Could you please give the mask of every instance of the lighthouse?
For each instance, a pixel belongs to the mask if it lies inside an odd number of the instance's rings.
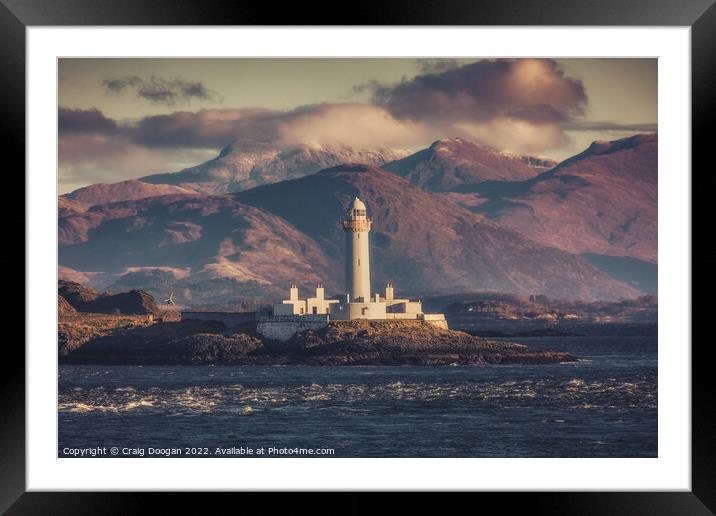
[[[346,215],[340,221],[345,234],[346,255],[345,260],[345,291],[326,299],[324,288],[320,282],[316,287],[316,296],[303,299],[299,297],[297,284],[292,283],[289,292],[289,298],[273,304],[272,315],[265,317],[260,317],[256,332],[271,339],[285,341],[298,331],[326,327],[330,321],[368,320],[375,321],[396,320],[421,321],[447,330],[447,323],[443,314],[423,312],[421,301],[395,296],[393,282],[386,283],[384,299],[377,293],[371,294],[369,250],[369,235],[373,222],[367,217],[366,204],[356,196],[346,209]]]
[[[342,222],[342,226],[345,233],[346,250],[345,267],[345,285],[346,291],[350,296],[350,301],[356,303],[367,303],[371,302],[370,295],[369,235],[372,222],[367,216],[365,204],[356,196],[346,211],[346,217]]]

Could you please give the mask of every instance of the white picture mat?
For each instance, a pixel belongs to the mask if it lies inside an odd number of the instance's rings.
[[[690,490],[691,408],[691,219],[691,108],[690,27],[653,28],[498,28],[494,27],[380,28],[263,28],[217,27],[75,28],[33,27],[27,28],[27,348],[27,490],[147,490],[326,489],[591,490]],[[524,459],[519,458],[409,459],[85,459],[57,458],[57,98],[57,59],[61,57],[658,57],[659,127],[659,245],[658,458]]]

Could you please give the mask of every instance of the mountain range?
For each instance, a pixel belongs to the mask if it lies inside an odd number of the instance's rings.
[[[303,147],[287,151],[264,149],[243,153],[237,145],[227,146],[215,160],[183,171],[109,185],[94,185],[60,197],[59,222],[60,263],[62,277],[87,278],[97,287],[115,290],[142,288],[160,297],[173,290],[179,303],[196,306],[225,305],[239,299],[277,299],[294,280],[306,289],[322,281],[329,293],[342,291],[343,236],[338,222],[347,203],[356,195],[366,202],[374,223],[370,241],[374,291],[390,279],[404,295],[423,296],[491,289],[519,294],[541,293],[556,298],[590,300],[635,297],[646,290],[621,270],[615,274],[593,257],[635,260],[639,263],[656,263],[656,135],[643,135],[614,142],[597,142],[584,152],[557,165],[544,158],[511,156],[462,139],[444,139],[407,157],[404,151]]]

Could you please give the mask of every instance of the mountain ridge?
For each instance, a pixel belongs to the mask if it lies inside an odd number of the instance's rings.
[[[521,156],[499,151],[485,145],[461,138],[446,138],[433,142],[430,146],[404,158],[385,164],[381,168],[405,178],[415,185],[432,192],[444,192],[451,191],[458,187],[472,185],[491,180],[509,181],[522,180],[534,177],[541,171],[556,165],[557,161],[531,156]]]
[[[458,193],[468,195],[463,201],[465,205],[471,201],[470,194],[480,198],[472,200],[471,211],[485,215],[498,222],[521,232],[530,238],[570,252],[629,257],[657,264],[658,224],[658,134],[640,134],[619,140],[594,142],[584,151],[564,161],[552,169],[526,181],[509,183],[489,182],[457,189]]]
[[[266,146],[250,146],[248,149],[240,143],[233,143],[223,148],[217,157],[207,162],[175,172],[145,176],[140,180],[154,184],[171,184],[180,186],[207,194],[221,194],[239,191],[266,184],[313,173],[325,168],[346,162],[357,161],[379,165],[396,159],[405,155],[407,151],[382,147],[371,149],[359,149],[344,145],[299,145],[287,148],[281,148]]]
[[[197,193],[192,190],[171,185],[153,184],[137,180],[130,180],[114,183],[99,183],[80,188],[59,197],[59,205],[61,209],[72,209],[76,211],[84,211],[95,205],[112,203],[173,194],[192,194]]]

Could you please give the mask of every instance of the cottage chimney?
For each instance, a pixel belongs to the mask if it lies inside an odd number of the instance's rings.
[[[394,293],[393,284],[389,282],[386,286],[385,296],[387,301],[392,301],[394,298]]]

